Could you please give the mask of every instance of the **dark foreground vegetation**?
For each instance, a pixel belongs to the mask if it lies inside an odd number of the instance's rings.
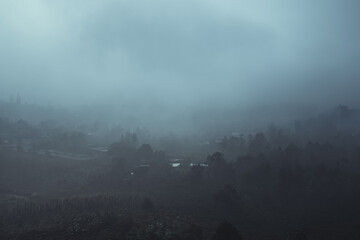
[[[141,240],[174,239],[194,240],[201,239],[282,239],[287,240],[324,239],[360,239],[360,143],[359,112],[340,105],[333,111],[308,120],[297,121],[293,125],[282,128],[272,125],[260,132],[244,135],[236,133],[220,138],[203,139],[187,137],[183,139],[172,135],[157,139],[141,132],[120,132],[115,138],[116,130],[106,131],[98,124],[76,128],[64,127],[53,121],[45,121],[39,124],[30,124],[23,120],[14,121],[4,118],[0,118],[0,239],[137,239]],[[118,139],[108,145],[108,139]]]

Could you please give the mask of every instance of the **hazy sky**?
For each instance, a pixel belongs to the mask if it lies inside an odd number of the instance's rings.
[[[332,104],[357,102],[360,86],[360,0],[225,0],[221,1],[205,0],[184,0],[180,1],[158,0],[117,1],[113,0],[65,0],[61,1],[29,0],[0,0],[0,98],[7,100],[10,93],[20,93],[24,101],[29,103],[60,104],[104,104],[108,102],[126,102],[152,106],[181,104],[185,106],[201,104],[212,104],[240,106],[273,102],[328,103]]]

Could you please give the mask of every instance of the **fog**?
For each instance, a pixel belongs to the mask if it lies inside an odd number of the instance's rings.
[[[360,234],[360,0],[222,0],[184,0],[180,1],[152,0],[59,0],[0,0],[0,239],[27,240],[45,239],[62,240],[117,239],[158,240],[281,240],[358,239]]]
[[[355,0],[342,1],[338,0],[298,1],[273,0],[269,1],[202,1],[198,0],[170,1],[161,0],[145,1],[54,1],[35,0],[31,1],[1,1],[0,6],[0,99],[8,101],[9,96],[19,94],[23,103],[65,107],[94,106],[98,108],[110,107],[114,119],[114,112],[125,112],[137,119],[139,124],[145,124],[144,118],[159,120],[159,116],[167,122],[177,119],[191,119],[201,111],[222,114],[226,109],[230,111],[272,106],[292,107],[301,106],[333,107],[342,104],[358,106],[360,39],[360,2]]]

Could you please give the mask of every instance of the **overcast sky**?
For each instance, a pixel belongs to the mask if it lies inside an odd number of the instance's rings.
[[[25,102],[32,103],[55,104],[105,104],[109,102],[124,102],[149,105],[181,105],[185,106],[207,104],[243,106],[273,102],[290,102],[322,104],[352,103],[358,101],[360,86],[360,0],[224,0],[220,1],[206,0],[184,0],[180,1],[158,0],[117,1],[113,0],[72,0],[56,1],[34,0],[0,0],[0,98],[7,100],[10,94],[20,94]]]

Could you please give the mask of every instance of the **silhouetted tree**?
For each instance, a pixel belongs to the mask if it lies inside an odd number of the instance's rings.
[[[213,166],[217,167],[222,166],[226,164],[224,157],[224,154],[219,152],[215,152],[214,154],[210,155],[207,157],[207,161],[206,162],[210,165],[208,166]]]
[[[137,150],[137,154],[139,158],[139,159],[147,161],[151,160],[153,156],[153,150],[149,144],[144,144],[140,146]]]
[[[257,133],[255,136],[254,140],[249,143],[248,152],[248,154],[252,155],[256,155],[261,153],[269,148],[269,144],[264,134],[262,133]]]
[[[292,159],[300,157],[301,153],[301,149],[298,147],[293,143],[290,144],[286,147],[284,151],[285,151],[286,155]]]
[[[20,93],[17,94],[16,103],[17,105],[21,105],[21,98],[19,94]]]

